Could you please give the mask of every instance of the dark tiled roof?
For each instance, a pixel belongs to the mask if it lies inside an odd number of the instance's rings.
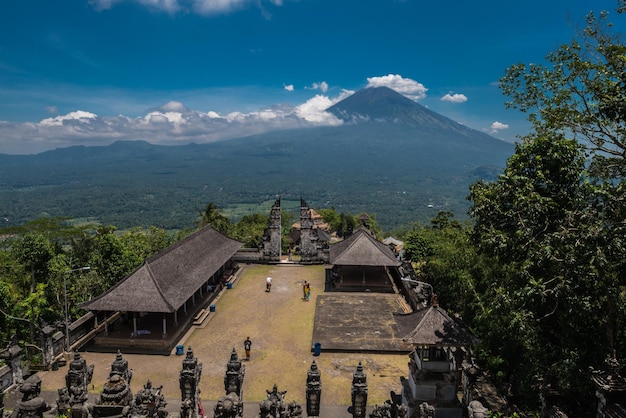
[[[85,309],[95,311],[168,312],[174,312],[217,271],[241,248],[242,244],[225,236],[208,226],[145,260],[140,267],[103,294],[80,306]]]
[[[469,346],[475,343],[474,339],[469,332],[448,315],[440,306],[432,306],[427,309],[422,310],[414,313],[398,316],[396,320],[400,327],[408,332],[403,339],[408,342],[417,345],[452,346]]]
[[[397,260],[389,247],[384,244],[379,242],[365,229],[361,228],[348,238],[340,242],[330,246],[330,263],[334,265],[367,266],[399,266],[401,263]]]

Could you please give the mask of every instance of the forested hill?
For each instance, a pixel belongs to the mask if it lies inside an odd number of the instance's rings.
[[[64,216],[84,218],[124,228],[141,225],[157,225],[168,229],[192,226],[197,217],[197,210],[212,201],[233,216],[240,214],[242,205],[256,206],[281,194],[283,201],[298,201],[302,195],[312,207],[333,207],[339,212],[375,214],[380,225],[387,229],[414,221],[427,221],[439,210],[451,210],[461,219],[466,215],[468,186],[479,178],[492,179],[500,173],[507,159],[513,152],[513,145],[472,130],[441,116],[424,124],[406,123],[415,120],[415,105],[421,113],[425,108],[409,100],[400,106],[388,104],[391,99],[405,98],[392,91],[368,89],[379,98],[368,96],[366,103],[353,102],[346,106],[329,110],[340,111],[347,122],[340,126],[280,131],[203,145],[159,146],[143,141],[121,141],[105,147],[73,147],[25,156],[0,155],[0,214],[6,226],[17,225],[41,216]],[[350,110],[356,103],[358,114]]]

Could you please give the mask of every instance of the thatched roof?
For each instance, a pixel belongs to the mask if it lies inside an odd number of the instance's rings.
[[[403,340],[412,344],[417,345],[448,346],[465,346],[474,345],[476,341],[468,331],[453,319],[439,306],[430,306],[429,308],[410,314],[397,317],[396,320],[402,328],[406,329],[411,323],[413,328]]]
[[[367,229],[360,228],[350,237],[340,242],[330,246],[330,263],[334,265],[365,266],[398,266],[401,264],[395,257],[392,250],[384,244],[378,241],[371,235]]]
[[[171,313],[179,308],[215,273],[242,247],[242,243],[229,238],[208,226],[145,260],[141,266],[103,294],[81,305],[82,308],[93,311],[165,312]]]

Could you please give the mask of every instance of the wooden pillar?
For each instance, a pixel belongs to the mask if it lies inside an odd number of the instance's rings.
[[[195,305],[195,291],[192,296],[192,303],[194,307]]]
[[[187,315],[187,301],[185,301],[183,309],[184,314]]]
[[[137,321],[136,312],[133,312],[133,331],[134,331],[133,335],[136,336],[137,336]]]
[[[107,311],[104,311],[104,332],[105,336],[108,336],[108,324],[107,315]]]
[[[167,321],[166,312],[165,314],[164,312],[162,321],[163,323],[163,337],[165,338],[167,335]]]
[[[174,313],[174,325],[178,325],[177,314],[177,309]]]

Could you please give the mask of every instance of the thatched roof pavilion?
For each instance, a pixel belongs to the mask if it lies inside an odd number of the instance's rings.
[[[142,318],[149,314],[162,314],[162,334],[158,338],[167,335],[167,322],[168,316],[173,324],[178,327],[178,315],[181,311],[185,316],[189,305],[193,310],[197,309],[196,301],[202,304],[208,289],[221,288],[225,275],[233,266],[232,256],[242,247],[242,243],[231,239],[207,226],[145,260],[137,269],[104,293],[81,305],[82,308],[90,311],[123,312],[131,315],[134,323],[132,337],[143,335],[137,328],[137,317]],[[185,322],[189,322],[189,316]]]
[[[347,290],[357,290],[349,288],[364,287],[371,290],[375,289],[387,292],[393,288],[393,283],[390,273],[390,269],[397,269],[401,264],[392,251],[388,246],[378,241],[373,237],[368,229],[361,227],[352,235],[346,239],[330,246],[330,263],[333,269],[333,281],[338,291],[343,287]]]

